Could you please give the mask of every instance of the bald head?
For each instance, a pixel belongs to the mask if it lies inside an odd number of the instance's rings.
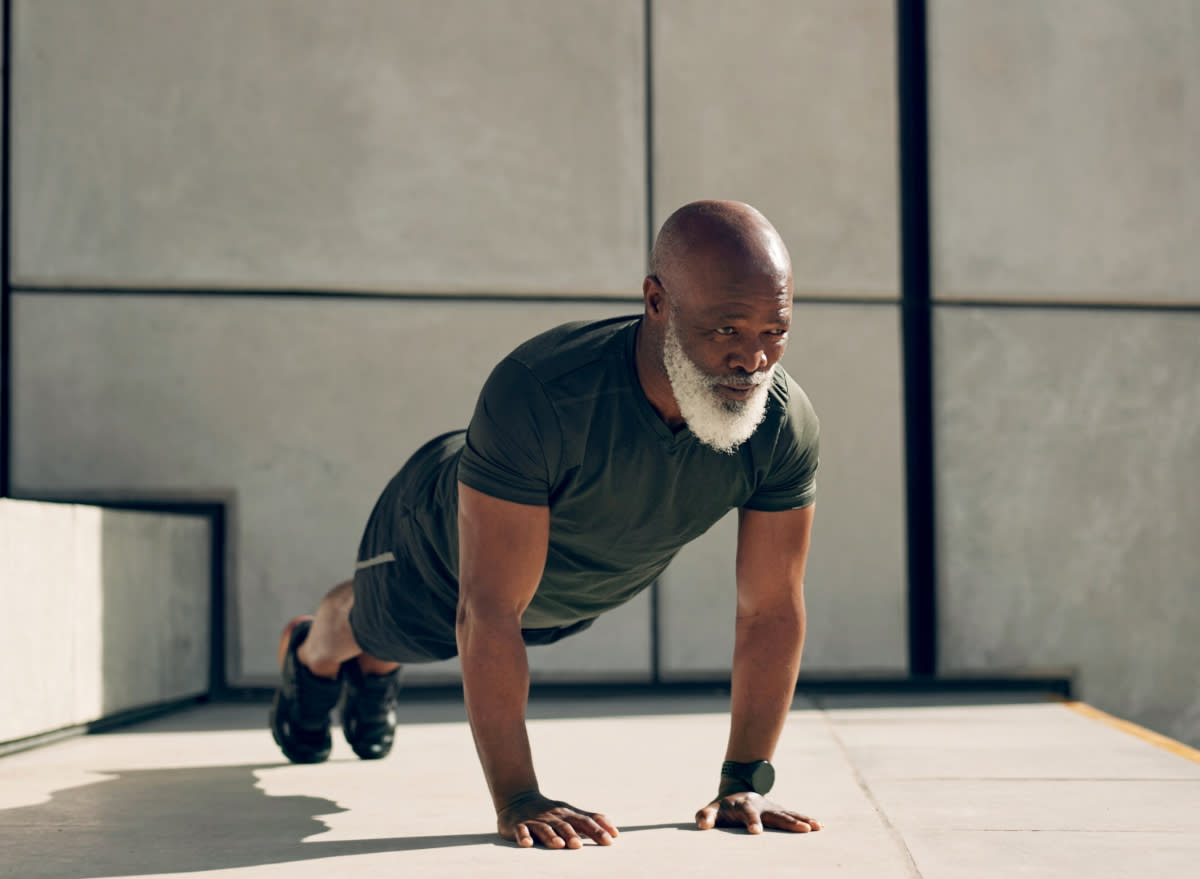
[[[752,435],[764,416],[775,367],[786,349],[792,310],[791,260],[777,231],[759,211],[741,202],[697,201],[680,208],[665,221],[652,250],[649,275],[643,281],[644,314],[637,340],[638,374],[649,402],[672,428],[685,423],[701,442],[721,452],[731,452]]]
[[[688,287],[687,281],[698,274],[726,283],[755,278],[771,279],[780,282],[790,282],[791,272],[790,258],[782,239],[769,221],[758,210],[742,202],[706,200],[693,202],[676,210],[663,225],[656,239],[650,258],[650,271],[667,289]]]

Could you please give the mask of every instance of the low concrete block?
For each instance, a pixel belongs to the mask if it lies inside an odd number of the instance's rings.
[[[109,510],[93,507],[0,499],[0,589],[6,600],[0,658],[7,682],[0,719],[0,743],[89,722],[120,711],[205,693],[208,687],[211,583],[209,522],[204,517]]]

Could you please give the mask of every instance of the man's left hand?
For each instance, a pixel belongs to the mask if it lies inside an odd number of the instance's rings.
[[[788,810],[759,794],[751,792],[739,792],[717,798],[696,813],[696,822],[699,829],[706,830],[716,826],[727,827],[745,827],[750,834],[760,834],[765,827],[791,832],[802,833],[820,830],[823,826],[817,820],[794,811]]]

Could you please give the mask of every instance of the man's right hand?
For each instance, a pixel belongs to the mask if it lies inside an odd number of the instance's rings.
[[[600,845],[610,845],[619,832],[602,814],[584,811],[562,801],[554,801],[535,791],[515,796],[498,814],[498,829],[501,836],[523,847],[532,847],[536,842],[552,849],[577,849],[582,847],[584,838],[588,838]]]

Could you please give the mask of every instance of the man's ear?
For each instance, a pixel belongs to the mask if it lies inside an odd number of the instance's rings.
[[[643,282],[643,294],[646,316],[655,319],[665,318],[667,305],[665,299],[665,292],[655,275],[647,275]]]

